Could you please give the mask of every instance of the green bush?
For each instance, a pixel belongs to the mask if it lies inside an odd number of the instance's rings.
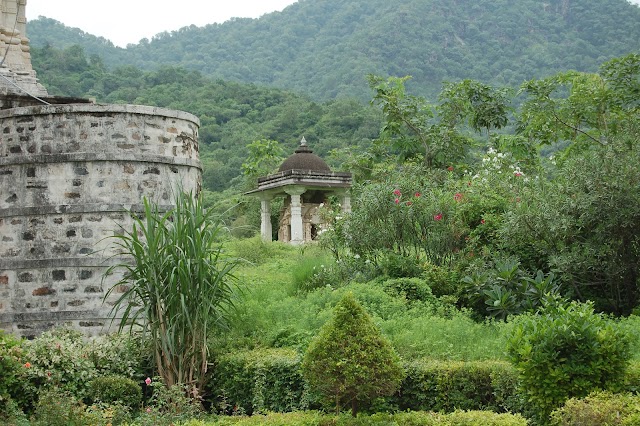
[[[432,293],[430,288],[425,281],[419,278],[397,278],[393,279],[385,280],[382,284],[385,291],[392,296],[405,298],[408,302],[421,301],[435,301],[435,298]]]
[[[106,376],[93,379],[88,386],[88,399],[92,402],[99,402],[111,404],[116,403],[120,403],[135,410],[138,410],[142,401],[142,393],[141,386],[129,378],[120,376]]]
[[[228,354],[219,358],[211,381],[212,385],[208,392],[210,401],[214,409],[226,414],[243,413],[249,414],[269,412],[283,412],[301,410],[308,408],[308,394],[305,383],[300,372],[301,356],[293,350],[285,349],[263,350]]]
[[[403,255],[392,252],[388,252],[380,259],[379,264],[380,268],[383,274],[391,278],[407,278],[418,277],[423,273],[418,260],[415,255],[411,256]]]
[[[97,421],[99,416],[90,414],[85,412],[86,406],[78,399],[74,397],[68,392],[56,389],[49,389],[41,394],[35,409],[33,426],[85,426],[89,424],[101,425],[106,423]]]
[[[335,286],[340,284],[333,281],[333,275],[331,271],[334,266],[335,261],[328,255],[320,253],[314,252],[300,256],[299,260],[292,268],[293,283],[295,288],[298,293],[304,293],[327,286]]]
[[[211,422],[189,422],[180,426],[254,426],[259,425],[282,426],[388,426],[392,425],[413,426],[527,426],[527,421],[522,416],[510,414],[499,414],[483,411],[459,411],[448,414],[444,414],[429,412],[403,412],[395,414],[378,413],[369,416],[363,415],[355,417],[345,415],[335,416],[324,415],[320,413],[311,411],[282,414],[270,414],[266,416],[238,417],[223,417]]]
[[[311,343],[305,354],[301,368],[312,390],[317,393],[326,404],[334,406],[337,414],[344,404],[350,404],[353,417],[363,407],[369,406],[374,399],[393,394],[399,386],[404,375],[400,360],[392,346],[376,326],[371,317],[356,300],[352,293],[347,293],[335,307],[333,318],[323,326],[318,335]]]
[[[571,426],[575,425],[586,426],[599,426],[606,425],[610,426],[619,425],[638,425],[634,421],[640,419],[640,396],[627,394],[614,394],[607,392],[599,392],[582,399],[572,398],[565,402],[564,406],[554,411],[551,416],[551,424],[554,426]]]
[[[509,356],[519,373],[523,391],[538,420],[543,423],[547,421],[551,412],[562,405],[568,399],[574,397],[584,397],[596,389],[618,389],[624,386],[624,376],[630,357],[630,339],[613,321],[593,312],[593,305],[574,302],[567,304],[545,302],[543,311],[538,315],[522,316],[508,343]]]
[[[24,368],[21,361],[22,354],[21,341],[10,334],[6,334],[0,329],[0,418],[7,417],[17,410],[15,404],[17,402],[14,398],[19,398],[22,393],[22,381],[20,377]]]
[[[498,412],[517,411],[521,408],[516,394],[517,382],[517,372],[508,363],[492,361],[476,362],[439,362],[426,360],[407,363],[405,367],[407,374],[398,393],[392,399],[392,403],[402,410],[452,412],[457,409],[468,410],[490,410]]]
[[[162,382],[160,377],[156,377],[150,383],[150,387],[152,394],[145,409],[142,410],[136,420],[135,424],[142,426],[172,426],[177,423],[199,418],[202,414],[202,406],[199,398],[193,398],[186,395],[194,389],[187,385],[181,385],[165,386]]]

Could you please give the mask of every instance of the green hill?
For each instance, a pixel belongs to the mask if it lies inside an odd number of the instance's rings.
[[[364,76],[369,73],[384,75],[412,75],[411,90],[418,94],[432,96],[440,91],[442,82],[470,78],[496,85],[516,86],[525,80],[542,77],[562,70],[595,71],[604,60],[639,50],[640,30],[640,7],[623,0],[521,0],[517,2],[502,0],[370,0],[301,0],[282,11],[265,15],[258,19],[238,19],[202,27],[191,26],[170,33],[166,32],[125,49],[115,47],[108,41],[65,26],[51,19],[40,18],[29,23],[28,32],[34,46],[52,45],[61,48],[74,44],[81,44],[89,55],[97,54],[103,58],[107,66],[131,65],[150,70],[163,65],[178,65],[216,78],[275,86],[306,93],[319,101],[346,96],[369,99],[370,93]]]

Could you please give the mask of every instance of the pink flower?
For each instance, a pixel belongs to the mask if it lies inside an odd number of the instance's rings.
[[[463,197],[463,194],[458,192],[454,196],[454,200],[457,201],[461,201]]]
[[[400,197],[402,194],[400,190],[399,189],[395,189],[393,192],[394,195],[398,197]]]
[[[523,175],[521,172],[517,171],[515,173],[514,171],[514,176],[519,177]]]
[[[434,214],[433,219],[436,221],[440,221],[443,217],[442,213],[439,213],[435,215]]]
[[[145,383],[148,387],[152,382],[152,381],[148,376],[145,380]]]
[[[146,410],[147,413],[151,413],[151,408],[148,407]]]
[[[454,167],[452,166],[450,166],[448,167],[447,168],[448,171],[453,171],[454,169]]]
[[[485,219],[481,219],[480,223],[483,224],[485,224]]]
[[[419,192],[415,192],[415,197],[420,197],[421,195],[421,193]]]
[[[399,198],[395,198],[394,202],[397,204],[399,204],[400,201]]]
[[[412,204],[412,202],[411,201],[407,201],[406,204],[407,206],[411,206]]]
[[[24,365],[25,368],[30,368],[31,366],[32,365],[28,362],[27,361]]]

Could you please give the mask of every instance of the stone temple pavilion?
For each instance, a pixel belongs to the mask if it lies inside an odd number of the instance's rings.
[[[322,229],[324,224],[318,212],[323,203],[327,203],[329,194],[339,197],[343,212],[348,213],[351,209],[349,190],[352,182],[351,173],[339,172],[333,172],[323,159],[314,153],[307,145],[306,139],[302,138],[300,145],[291,156],[286,159],[280,167],[278,172],[258,179],[258,188],[246,194],[256,196],[261,199],[261,235],[263,240],[272,241],[271,202],[275,197],[286,197],[280,213],[278,228],[278,240],[296,245],[314,240]]]

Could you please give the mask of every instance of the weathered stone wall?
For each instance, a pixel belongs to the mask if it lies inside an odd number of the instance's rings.
[[[113,247],[113,235],[123,226],[129,228],[130,220],[124,210],[139,210],[144,196],[164,207],[170,206],[179,187],[189,192],[199,190],[201,171],[198,153],[198,119],[190,114],[158,108],[126,105],[61,105],[18,108],[0,111],[0,327],[25,336],[33,336],[52,326],[71,325],[91,334],[105,332],[109,324],[108,316],[112,300],[102,303],[105,293],[119,277],[111,276],[103,282],[103,274],[110,264],[121,261]]]

